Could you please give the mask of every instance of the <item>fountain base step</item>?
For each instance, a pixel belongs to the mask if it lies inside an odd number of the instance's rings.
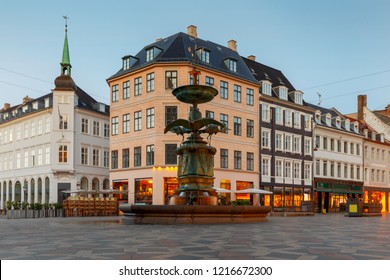
[[[271,207],[265,206],[225,206],[203,205],[125,205],[120,206],[120,210],[124,213],[123,219],[125,224],[133,223],[134,224],[218,224],[241,223],[255,223],[268,221],[268,215],[271,211]]]

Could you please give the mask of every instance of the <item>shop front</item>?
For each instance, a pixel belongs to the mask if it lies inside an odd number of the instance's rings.
[[[128,201],[128,180],[124,179],[122,180],[118,179],[120,180],[113,180],[112,185],[113,183],[113,189],[121,193],[116,194],[112,195],[120,202],[124,202],[127,203]]]
[[[345,212],[346,210],[348,198],[360,198],[363,194],[363,183],[354,181],[346,181],[326,180],[328,181],[320,180],[315,180],[315,191],[314,196],[315,206],[316,212],[320,213],[339,212]]]
[[[143,178],[135,179],[134,190],[134,204],[148,205],[152,205],[153,201],[153,178],[149,177],[151,178]]]
[[[264,191],[265,190],[273,192],[273,195],[264,195],[263,198],[262,205],[268,206],[272,206],[274,212],[312,212],[312,203],[313,205],[312,196],[312,189],[310,188],[295,187],[283,186],[275,186],[273,187],[264,187]]]
[[[379,210],[383,213],[384,212],[390,212],[390,189],[386,188],[369,187],[365,187],[364,189],[363,202],[366,204],[374,205],[378,205],[381,209]]]

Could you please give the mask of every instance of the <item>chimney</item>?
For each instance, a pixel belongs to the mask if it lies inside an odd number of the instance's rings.
[[[28,96],[25,96],[23,99],[23,104],[24,104],[32,100],[33,99]]]
[[[390,104],[386,106],[386,115],[390,117]]]
[[[193,36],[191,37],[197,38],[197,27],[193,25],[191,25],[187,27],[187,33],[189,36]]]
[[[10,107],[10,103],[4,103],[3,111],[4,110],[8,110]]]
[[[358,98],[358,115],[357,113],[358,120],[363,121],[364,121],[364,108],[367,107],[367,96],[365,95],[359,95]]]
[[[229,40],[228,43],[228,48],[234,51],[237,51],[237,42],[234,40]]]
[[[252,55],[250,55],[247,57],[249,60],[256,61],[256,56]]]
[[[157,37],[156,42],[158,42],[162,41],[162,38],[158,38]]]

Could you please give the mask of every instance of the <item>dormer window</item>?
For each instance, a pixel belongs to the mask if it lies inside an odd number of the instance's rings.
[[[130,57],[125,57],[127,58],[123,58],[123,70],[128,70],[130,67]]]
[[[356,121],[354,124],[354,132],[357,133],[358,133],[358,124]]]
[[[301,105],[303,104],[303,92],[299,91],[293,91],[293,92],[289,94],[291,95],[295,103]]]
[[[331,116],[332,115],[328,114],[326,116],[326,124],[327,126],[331,126]]]
[[[32,104],[32,108],[35,110],[39,109],[38,108],[38,102],[33,102]]]
[[[267,81],[263,81],[262,84],[262,94],[265,94],[271,96],[271,83]]]
[[[345,122],[345,130],[350,131],[350,121],[348,118]]]
[[[336,117],[336,126],[337,128],[341,128],[341,121],[340,117]]]
[[[156,47],[152,47],[147,49],[146,50],[146,62],[147,62],[154,60],[160,53],[161,51],[162,50]]]
[[[288,95],[287,88],[285,87],[278,87],[278,90],[279,98],[283,100],[288,100]]]
[[[237,61],[233,59],[229,58],[224,61],[226,65],[230,71],[237,72]]]
[[[384,143],[384,134],[382,134],[384,133],[380,134],[380,142]]]
[[[376,132],[372,131],[371,135],[371,139],[375,141],[376,139]]]
[[[321,112],[320,111],[316,111],[315,115],[315,119],[316,123],[321,123]]]
[[[210,55],[210,51],[209,51],[205,49],[201,48],[196,51],[197,55],[202,62],[206,63],[210,63],[210,59],[209,61]]]

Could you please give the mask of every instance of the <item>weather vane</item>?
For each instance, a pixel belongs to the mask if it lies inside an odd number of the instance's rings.
[[[65,19],[65,30],[67,33],[67,25],[68,19],[71,19],[69,17],[65,15],[65,16],[62,17]]]

